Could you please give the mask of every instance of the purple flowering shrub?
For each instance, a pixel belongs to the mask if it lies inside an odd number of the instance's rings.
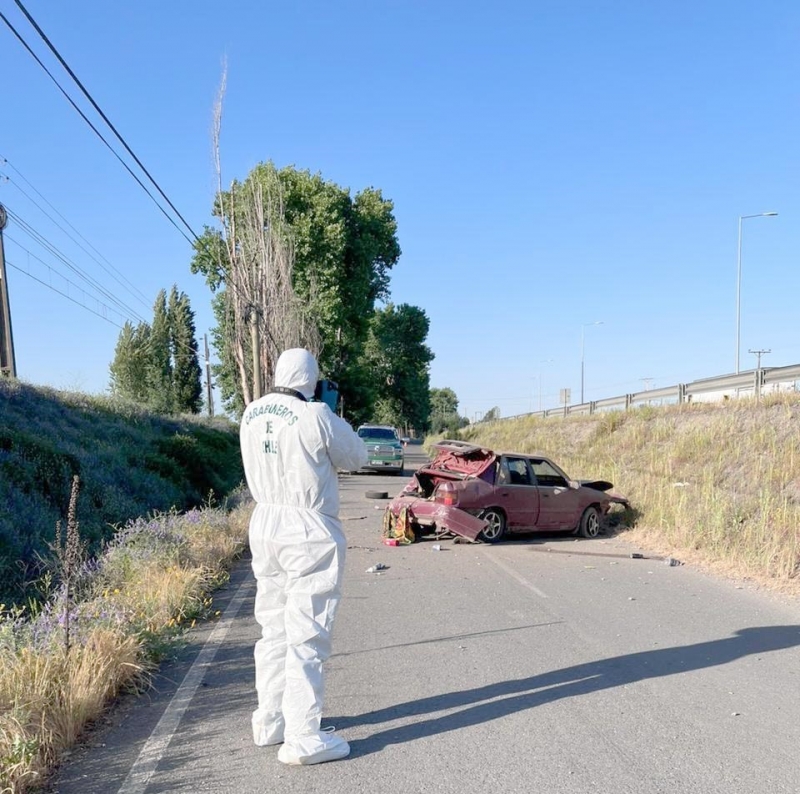
[[[61,752],[75,742],[87,723],[97,718],[110,698],[125,688],[144,686],[149,669],[173,649],[186,628],[199,618],[214,615],[211,590],[227,577],[227,568],[245,547],[251,506],[239,495],[232,510],[207,507],[193,509],[183,514],[173,511],[133,520],[120,527],[96,558],[82,559],[72,572],[69,588],[54,575],[48,599],[30,607],[0,605],[0,791],[24,792],[32,788],[58,759]]]

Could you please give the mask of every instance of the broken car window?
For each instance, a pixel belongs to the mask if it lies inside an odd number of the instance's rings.
[[[527,460],[523,458],[513,458],[505,457],[501,463],[500,480],[500,484],[513,485],[531,485],[532,482]]]
[[[530,463],[537,481],[537,485],[545,487],[568,487],[568,483],[564,476],[548,462],[543,460],[531,460]]]

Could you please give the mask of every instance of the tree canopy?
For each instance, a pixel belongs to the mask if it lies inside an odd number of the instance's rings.
[[[165,289],[159,292],[154,305],[153,324],[142,322],[135,326],[129,322],[124,325],[117,342],[114,359],[110,366],[110,390],[114,393],[148,406],[158,413],[198,413],[202,405],[201,370],[198,359],[198,346],[195,337],[194,315],[187,295],[173,286],[168,299]]]
[[[390,303],[384,308],[376,311],[371,320],[365,351],[365,357],[374,391],[372,420],[422,432],[427,428],[430,414],[429,366],[434,357],[429,347],[425,344],[429,329],[429,320],[423,309],[406,304],[395,306]]]
[[[458,412],[458,399],[455,392],[449,387],[435,388],[430,390],[430,417],[429,428],[435,434],[455,434],[458,429],[465,426],[469,421],[465,418],[460,416]]]
[[[322,374],[338,382],[348,416],[365,416],[371,409],[371,377],[365,369],[364,350],[376,301],[388,298],[389,272],[401,256],[392,202],[384,198],[379,190],[368,188],[351,197],[350,191],[315,174],[290,167],[278,169],[269,161],[256,166],[243,182],[235,182],[217,197],[213,213],[221,222],[222,230],[207,228],[196,245],[191,271],[203,274],[215,295],[213,304],[217,325],[211,334],[220,359],[214,374],[226,407],[239,412],[249,396],[243,384],[253,377],[252,356],[248,356],[249,339],[235,339],[233,332],[245,308],[262,336],[267,316],[280,317],[291,297],[278,303],[252,299],[249,308],[234,299],[243,290],[233,280],[234,258],[239,255],[248,218],[255,214],[292,249],[291,288],[318,335],[317,352]],[[255,271],[264,267],[256,251],[245,264]],[[264,387],[268,389],[271,361],[264,361]],[[253,197],[263,206],[252,207]]]

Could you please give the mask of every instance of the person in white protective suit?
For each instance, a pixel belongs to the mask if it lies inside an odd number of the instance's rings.
[[[254,612],[263,632],[255,647],[256,686],[259,705],[252,718],[254,742],[260,746],[283,743],[277,757],[285,764],[313,764],[344,758],[351,750],[345,740],[320,726],[324,692],[323,665],[331,652],[331,631],[339,600],[346,545],[340,521],[337,469],[356,470],[367,463],[366,447],[347,422],[335,415],[324,402],[311,402],[318,376],[318,365],[313,355],[304,349],[285,350],[276,364],[274,391],[251,403],[244,412],[240,428],[241,449],[248,486],[256,503],[249,530],[252,566],[258,584]]]

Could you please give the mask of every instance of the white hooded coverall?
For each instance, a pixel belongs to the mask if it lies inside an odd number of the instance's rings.
[[[256,686],[259,706],[252,717],[254,740],[257,745],[284,743],[278,758],[286,763],[311,763],[345,756],[349,750],[345,741],[321,731],[321,713],[324,693],[323,664],[331,652],[331,630],[339,600],[346,545],[338,515],[339,503],[337,469],[357,470],[367,462],[366,446],[346,421],[336,416],[327,405],[280,393],[271,393],[251,403],[244,412],[240,428],[241,449],[248,486],[256,503],[249,530],[252,566],[257,582],[255,616],[263,632],[255,647]],[[313,396],[319,370],[313,355],[301,348],[283,352],[276,365],[275,386],[296,390],[308,400]]]

